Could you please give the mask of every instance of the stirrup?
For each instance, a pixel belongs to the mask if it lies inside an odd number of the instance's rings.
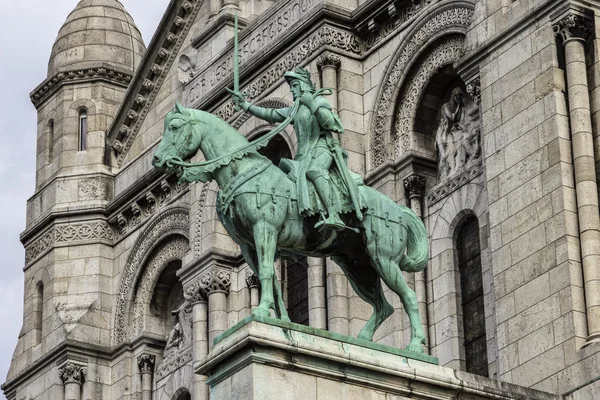
[[[325,219],[322,219],[318,222],[315,224],[315,228],[320,230],[325,228],[330,229],[337,231],[341,231],[345,229],[347,227],[339,217],[337,219],[329,217]]]

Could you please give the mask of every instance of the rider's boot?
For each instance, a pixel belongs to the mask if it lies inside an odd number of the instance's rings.
[[[339,211],[341,207],[337,198],[333,193],[329,182],[325,177],[321,176],[312,181],[316,190],[324,205],[327,210],[327,218],[324,219],[315,224],[315,228],[319,229],[324,228],[340,231],[346,228],[346,226],[339,216]]]

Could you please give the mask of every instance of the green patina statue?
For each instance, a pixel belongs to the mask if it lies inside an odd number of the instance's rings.
[[[424,353],[425,334],[420,321],[415,293],[405,282],[402,271],[415,272],[425,269],[428,258],[428,244],[426,230],[420,218],[408,208],[397,204],[383,194],[364,184],[361,177],[348,169],[345,153],[331,132],[343,133],[342,124],[323,95],[332,92],[326,88],[316,92],[307,70],[300,68],[285,74],[294,98],[294,107],[279,109],[264,109],[250,104],[239,90],[237,19],[234,58],[234,89],[230,90],[234,104],[257,117],[279,125],[269,133],[252,143],[224,121],[209,113],[176,105],[166,116],[163,137],[154,155],[153,166],[166,172],[177,171],[181,181],[191,182],[215,180],[219,187],[217,206],[218,217],[232,238],[240,247],[245,260],[259,278],[261,289],[260,303],[252,314],[268,318],[272,309],[280,320],[289,321],[279,286],[274,276],[274,261],[281,256],[292,257],[299,255],[331,258],[344,271],[356,293],[374,307],[374,312],[359,334],[359,338],[371,341],[376,330],[395,310],[385,298],[380,278],[399,296],[409,317],[412,329],[412,338],[406,349],[418,353]],[[257,151],[290,124],[294,126],[298,141],[298,148],[295,160],[282,159],[279,167]],[[194,156],[199,150],[204,154],[206,162],[190,163],[183,161]]]

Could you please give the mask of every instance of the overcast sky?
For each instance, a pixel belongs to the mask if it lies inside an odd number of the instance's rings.
[[[75,7],[79,0],[30,0],[8,1],[2,0],[0,6],[0,186],[0,321],[0,383],[4,383],[22,323],[24,250],[19,240],[19,235],[25,228],[26,201],[33,194],[35,181],[36,111],[29,99],[29,93],[46,78],[48,60],[52,46],[59,30],[70,11]],[[169,0],[121,0],[134,19],[148,45]],[[0,391],[0,399],[6,399]]]

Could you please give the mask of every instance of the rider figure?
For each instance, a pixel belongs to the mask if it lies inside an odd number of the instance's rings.
[[[326,228],[339,231],[344,229],[345,225],[340,216],[342,209],[338,196],[332,189],[330,170],[333,165],[345,178],[350,175],[341,169],[348,167],[345,163],[340,161],[342,151],[338,141],[333,138],[332,132],[343,133],[343,128],[338,116],[332,110],[329,101],[319,93],[315,93],[315,88],[310,78],[310,74],[305,68],[299,68],[294,71],[285,72],[284,76],[290,87],[295,101],[299,99],[300,106],[292,122],[298,141],[298,147],[295,159],[297,163],[296,176],[297,191],[299,210],[300,214],[313,215],[315,211],[310,204],[307,180],[312,182],[327,212],[327,217],[316,223],[315,228]],[[293,108],[271,109],[258,107],[245,100],[241,93],[232,95],[235,104],[251,114],[272,124],[284,121],[291,113]],[[351,196],[356,184],[350,179],[343,179],[348,187]]]

